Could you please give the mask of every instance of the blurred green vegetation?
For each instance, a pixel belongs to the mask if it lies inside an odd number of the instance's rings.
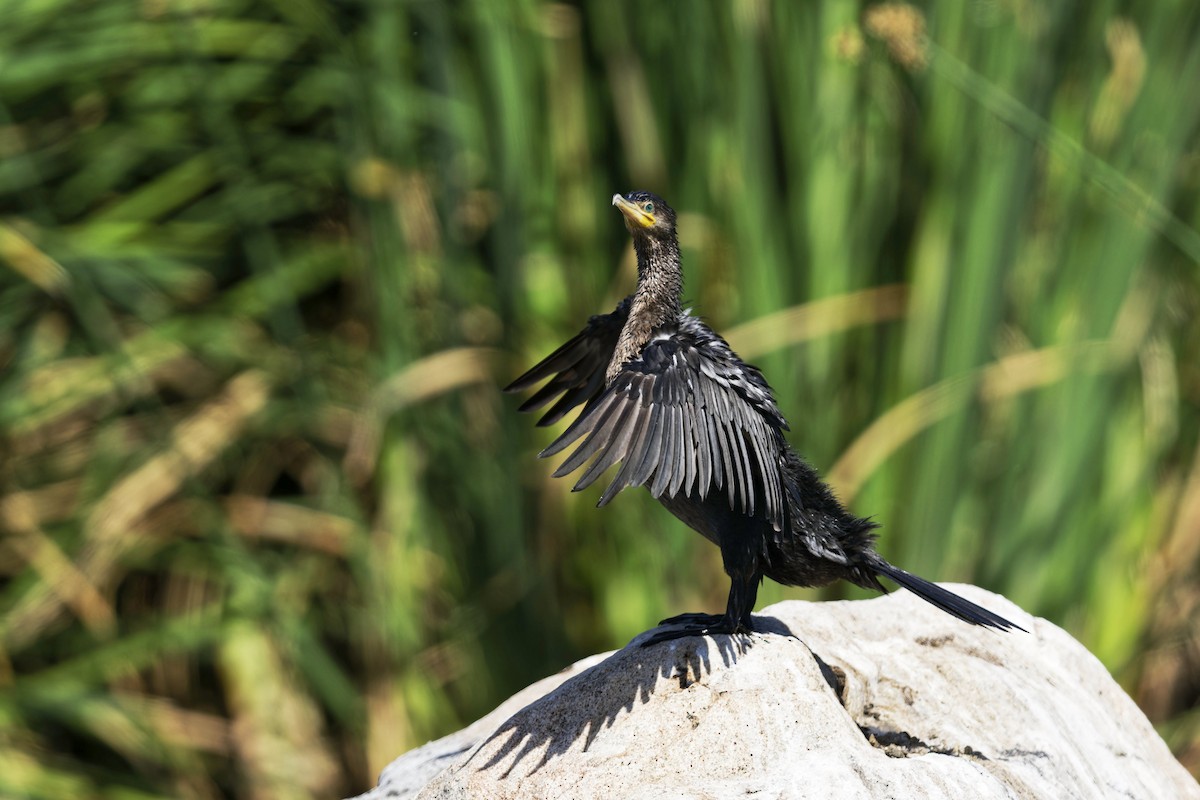
[[[1070,629],[1117,675],[1194,773],[1200,771],[1200,175],[1200,14],[1194,2],[933,2],[913,7],[854,3],[419,2],[283,0],[9,0],[0,12],[0,511],[0,797],[326,797],[365,789],[391,757],[483,714],[507,694],[589,652],[619,646],[666,614],[723,606],[719,553],[637,491],[597,512],[595,491],[573,496],[534,455],[550,438],[496,389],[632,288],[632,253],[609,198],[615,190],[654,189],[679,209],[690,301],[773,382],[799,450],[828,475],[855,510],[883,522],[882,552],[932,579],[977,582]],[[759,601],[819,596],[767,585]]]

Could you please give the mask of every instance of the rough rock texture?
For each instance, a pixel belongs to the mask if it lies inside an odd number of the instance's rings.
[[[602,654],[530,687],[469,728],[406,754],[384,770],[379,787],[361,798],[783,798],[1200,798],[1200,787],[1172,757],[1147,720],[1094,657],[1057,626],[1025,614],[1001,597],[970,586],[954,586],[954,590],[1028,628],[1030,633],[1001,633],[969,627],[903,592],[867,601],[776,604],[755,618],[767,632],[745,637],[688,638],[644,649],[634,643],[613,655]]]

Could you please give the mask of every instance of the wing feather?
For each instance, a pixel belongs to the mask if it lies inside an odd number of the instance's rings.
[[[640,463],[650,425],[650,414],[639,414],[629,425],[632,433],[626,456],[620,469],[601,497],[597,505],[602,507],[608,503],[619,491],[632,483],[636,470]]]
[[[686,439],[685,419],[691,415],[690,411],[681,406],[676,406],[673,415],[673,423],[674,433],[671,457],[672,458],[671,477],[665,492],[670,496],[678,494],[683,485],[687,472],[688,455],[690,448]]]
[[[786,506],[781,466],[783,420],[760,373],[741,362],[715,334],[697,335],[692,329],[651,340],[639,357],[630,361],[607,387],[603,387],[603,367],[591,371],[593,344],[579,344],[551,356],[528,373],[554,377],[524,405],[539,408],[561,392],[558,404],[570,408],[586,397],[586,405],[576,420],[541,455],[556,455],[574,443],[576,447],[553,474],[558,478],[587,465],[573,489],[585,489],[618,463],[620,467],[599,500],[603,506],[627,486],[645,485],[654,496],[705,495],[716,489],[726,495],[731,507],[749,515],[765,516],[780,531]],[[524,376],[513,384],[530,385]]]
[[[563,477],[576,469],[602,448],[607,447],[610,443],[601,436],[601,432],[614,414],[620,414],[629,408],[623,403],[610,401],[599,406],[596,414],[581,415],[560,438],[543,450],[543,455],[554,454],[587,432],[587,437],[558,469],[553,473],[553,477]]]
[[[703,417],[697,417],[690,421],[694,431],[693,445],[695,454],[696,468],[695,483],[689,482],[689,487],[696,486],[702,498],[706,496],[709,483],[713,477],[711,467],[712,463],[710,450],[708,446],[708,423]]]
[[[657,498],[663,494],[669,483],[673,470],[677,463],[674,459],[673,451],[676,434],[676,425],[674,417],[678,410],[670,406],[662,405],[661,410],[663,421],[662,446],[657,455],[657,462],[650,490],[652,495]]]
[[[735,457],[729,432],[722,418],[715,418],[714,427],[717,434],[719,453],[724,468],[726,489],[731,507],[735,507],[738,490],[737,484],[738,480],[735,468]]]
[[[561,393],[562,397],[538,422],[539,427],[554,424],[575,406],[595,399],[604,388],[604,376],[629,313],[632,295],[621,301],[612,313],[590,317],[585,328],[503,389],[509,393],[525,390],[548,378],[553,378],[518,408],[522,412],[536,411]]]
[[[698,448],[694,433],[694,414],[685,413],[681,414],[682,432],[681,440],[683,445],[684,467],[681,471],[681,480],[672,486],[672,495],[677,494],[681,488],[689,495],[696,480]]]
[[[643,485],[653,474],[658,462],[658,458],[661,451],[664,432],[664,424],[662,406],[652,405],[649,409],[649,431],[643,446],[643,450],[638,459],[638,466],[630,485]]]
[[[556,423],[572,409],[581,403],[593,400],[603,388],[604,378],[604,369],[601,368],[592,373],[585,383],[577,384],[563,394],[550,410],[536,423],[540,427],[545,427]]]
[[[577,377],[573,371],[573,366],[557,375],[543,386],[517,408],[520,413],[527,413],[539,409],[545,405],[560,394],[571,390]]]
[[[572,491],[582,490],[592,483],[611,466],[625,457],[629,441],[633,433],[633,426],[625,423],[635,412],[631,406],[623,405],[619,413],[611,416],[608,423],[602,428],[598,429],[594,435],[603,439],[606,443],[598,456],[573,487]]]
[[[728,437],[733,447],[733,454],[734,464],[737,471],[739,495],[749,506],[749,511],[753,513],[753,494],[750,489],[750,483],[749,466],[746,456],[743,432],[739,427],[733,427],[728,432]]]
[[[720,445],[720,440],[717,432],[718,422],[712,414],[707,414],[703,417],[706,438],[708,443],[707,453],[708,451],[713,476],[712,485],[718,491],[722,490],[726,480],[724,467],[725,463]]]

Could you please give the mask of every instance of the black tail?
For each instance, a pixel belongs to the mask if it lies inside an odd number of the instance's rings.
[[[971,624],[988,627],[1004,631],[1015,629],[1026,632],[1024,628],[935,584],[892,565],[878,557],[871,565],[875,571],[907,589],[926,601],[959,619]]]

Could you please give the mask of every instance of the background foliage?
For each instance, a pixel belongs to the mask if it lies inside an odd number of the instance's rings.
[[[628,238],[607,200],[615,190],[654,189],[679,208],[690,299],[774,384],[798,445],[859,512],[881,520],[887,557],[935,579],[977,582],[1070,629],[1106,663],[1193,771],[1200,770],[1200,272],[1199,18],[1195,2],[930,2],[914,7],[854,3],[419,2],[283,0],[8,0],[0,10],[0,538],[0,796],[33,798],[324,797],[363,790],[391,757],[487,712],[501,697],[589,652],[618,646],[665,614],[721,607],[725,589],[717,552],[636,491],[597,513],[595,491],[573,496],[534,455],[550,438],[496,389],[632,287]],[[760,603],[814,594],[765,586]]]

